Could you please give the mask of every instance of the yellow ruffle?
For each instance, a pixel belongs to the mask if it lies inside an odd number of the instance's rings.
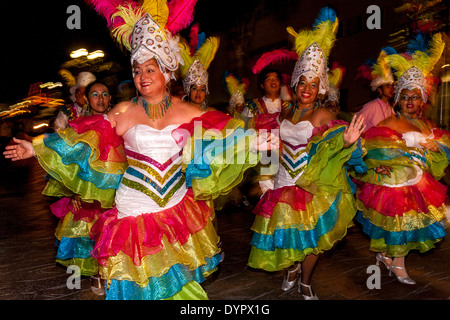
[[[446,204],[444,204],[438,208],[429,204],[427,213],[411,210],[405,213],[401,216],[395,215],[394,217],[390,216],[385,216],[371,208],[366,208],[361,200],[357,199],[357,209],[363,212],[363,217],[368,220],[374,225],[382,228],[387,231],[393,232],[408,231],[425,228],[433,223],[441,221],[445,218],[448,210]]]
[[[204,258],[210,258],[221,251],[217,246],[220,240],[210,220],[202,230],[190,236],[187,242],[181,246],[179,242],[174,243],[170,243],[164,235],[161,240],[164,249],[154,254],[143,257],[139,266],[134,265],[132,259],[127,255],[120,251],[116,256],[109,257],[107,266],[99,265],[100,273],[102,278],[107,280],[109,286],[111,279],[132,281],[142,286],[146,286],[150,277],[158,277],[164,274],[175,264],[183,264],[194,270],[206,263]]]

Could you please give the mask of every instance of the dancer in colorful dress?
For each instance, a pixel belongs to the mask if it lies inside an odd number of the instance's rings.
[[[350,125],[341,121],[336,121],[336,115],[327,109],[318,107],[319,96],[324,96],[328,89],[327,58],[335,40],[335,32],[338,24],[335,12],[328,8],[322,8],[313,31],[307,30],[297,33],[290,28],[288,30],[296,39],[296,47],[299,57],[294,69],[291,84],[296,96],[296,104],[283,113],[280,128],[280,164],[275,179],[275,188],[265,193],[254,210],[256,216],[252,229],[254,233],[251,243],[251,251],[248,263],[250,267],[257,268],[272,272],[290,268],[282,284],[282,290],[288,291],[295,286],[299,277],[298,290],[305,299],[319,299],[311,287],[312,274],[320,253],[331,248],[346,235],[347,229],[351,224],[356,211],[353,195],[344,166],[350,161],[359,166],[358,171],[366,170],[361,158],[362,152],[358,139],[364,128],[363,119],[354,117]]]
[[[256,164],[258,159],[257,148],[270,147],[271,137],[259,137],[243,130],[243,124],[217,111],[203,113],[196,107],[168,94],[167,85],[180,63],[178,44],[174,35],[182,24],[178,9],[161,2],[154,6],[145,0],[142,7],[133,2],[103,12],[108,18],[121,17],[120,22],[113,21],[112,35],[131,50],[133,79],[140,96],[129,102],[118,103],[106,116],[85,117],[72,123],[69,129],[33,142],[32,147],[25,141],[15,140],[18,144],[5,151],[6,157],[16,160],[36,154],[42,166],[69,186],[78,187],[73,179],[86,179],[87,190],[80,194],[82,199],[114,200],[115,206],[101,215],[92,227],[90,236],[96,244],[91,254],[99,261],[100,275],[107,281],[106,299],[207,299],[207,295],[200,284],[217,266],[221,259],[218,246],[219,239],[211,222],[212,209],[207,205],[210,200],[229,191],[240,182],[244,171]],[[115,192],[115,197],[104,195],[103,187],[108,187]],[[176,13],[175,17],[170,14],[171,10]],[[191,16],[192,11],[182,16]]]
[[[435,243],[441,240],[446,234],[443,224],[447,210],[445,200],[448,188],[437,181],[443,176],[450,155],[449,133],[439,129],[429,120],[423,117],[422,107],[427,100],[427,84],[426,77],[439,59],[444,49],[444,44],[440,34],[435,34],[427,52],[415,51],[410,58],[397,54],[388,56],[387,60],[394,70],[398,80],[395,89],[396,114],[383,120],[379,125],[368,130],[364,135],[367,151],[365,161],[370,170],[359,179],[362,183],[357,195],[358,214],[357,219],[362,225],[364,231],[370,238],[370,249],[376,252],[376,264],[383,263],[388,269],[390,275],[394,275],[402,283],[411,285],[417,283],[408,274],[405,264],[405,258],[411,250],[427,251],[435,247]]]
[[[76,194],[69,196],[72,192],[65,187],[59,190],[57,187],[61,185],[51,177],[52,181],[48,184],[44,194],[55,196],[60,194],[65,196],[50,206],[51,212],[60,219],[55,232],[58,248],[56,256],[56,262],[67,267],[72,266],[79,266],[81,276],[91,276],[91,287],[93,292],[99,295],[104,295],[104,287],[98,274],[98,263],[96,259],[92,257],[90,253],[94,246],[94,242],[88,237],[93,224],[106,208],[103,208],[98,201],[88,202],[82,201],[80,195]],[[109,111],[111,104],[111,95],[107,86],[103,83],[98,81],[94,81],[85,88],[86,115],[96,115],[105,114]],[[52,186],[56,187],[51,189]]]

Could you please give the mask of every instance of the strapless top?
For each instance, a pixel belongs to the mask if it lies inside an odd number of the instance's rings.
[[[283,120],[280,126],[280,138],[282,142],[282,148],[280,158],[280,163],[279,168],[274,180],[274,187],[279,188],[285,186],[295,185],[295,182],[303,172],[308,160],[308,155],[305,150],[308,142],[313,133],[314,127],[309,121],[301,121],[294,125],[294,124],[287,120]]]
[[[115,198],[119,219],[128,216],[136,216],[143,213],[157,212],[177,204],[187,192],[184,173],[182,171],[182,149],[176,142],[170,133],[180,125],[170,125],[160,130],[142,124],[138,124],[127,131],[123,136],[126,155],[129,166],[123,176]]]

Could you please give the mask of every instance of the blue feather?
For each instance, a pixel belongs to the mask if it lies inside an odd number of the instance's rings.
[[[325,21],[330,21],[335,22],[336,18],[336,13],[332,8],[326,7],[322,7],[324,8],[321,8],[317,17],[315,20],[313,27],[314,28],[315,28],[321,23]]]
[[[423,32],[418,32],[414,39],[410,40],[410,42],[408,43],[406,52],[411,54],[415,52],[416,51],[426,52],[427,51],[429,42],[426,36]]]
[[[204,32],[202,32],[198,34],[198,42],[196,50],[200,50],[199,49],[204,43],[206,39],[206,36]]]
[[[385,46],[387,47],[383,47],[381,50],[385,52],[388,55],[397,54],[397,51],[393,48],[389,46]]]

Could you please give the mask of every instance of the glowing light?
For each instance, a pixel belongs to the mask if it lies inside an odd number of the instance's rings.
[[[46,123],[41,123],[41,124],[34,126],[33,125],[33,129],[38,129],[43,127],[47,127],[50,126]]]
[[[78,58],[83,56],[87,56],[88,54],[88,50],[86,49],[82,48],[71,52],[70,55],[71,58]]]
[[[104,52],[101,50],[95,50],[97,51],[90,52],[87,56],[88,59],[92,59],[99,58],[104,56]]]

